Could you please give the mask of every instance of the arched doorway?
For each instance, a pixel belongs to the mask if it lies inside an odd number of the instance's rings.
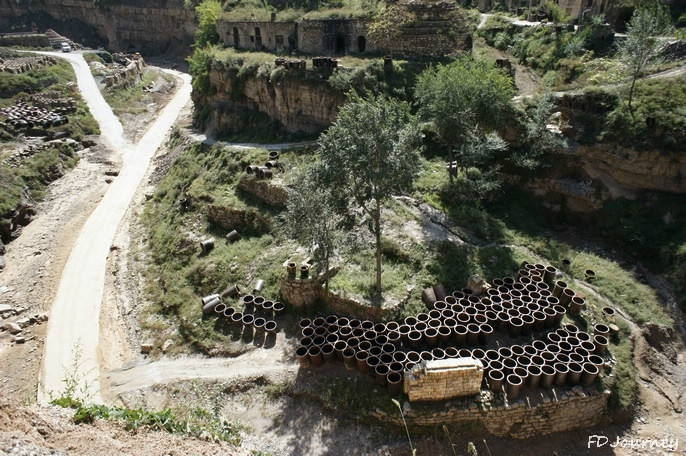
[[[363,36],[358,36],[357,41],[357,48],[359,53],[363,53],[365,51],[366,47],[366,38]]]

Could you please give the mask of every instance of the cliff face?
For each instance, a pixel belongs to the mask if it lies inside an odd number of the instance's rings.
[[[234,69],[227,69],[220,64],[214,66],[209,73],[210,84],[216,89],[216,94],[209,96],[202,95],[195,91],[193,97],[197,111],[207,104],[213,107],[208,124],[210,131],[222,133],[237,132],[246,125],[246,113],[261,115],[265,124],[271,123],[272,128],[281,127],[290,132],[316,133],[322,131],[334,122],[339,108],[345,100],[344,96],[334,91],[324,83],[309,82],[288,72],[277,82],[268,77],[256,75],[238,77]]]
[[[661,137],[674,135],[681,139],[682,132],[653,130],[642,144],[632,145],[628,140],[624,145],[609,141],[594,141],[604,121],[604,115],[614,107],[617,101],[614,95],[603,93],[569,93],[556,97],[556,126],[562,130],[574,146],[557,152],[552,158],[553,166],[539,171],[522,186],[541,199],[546,206],[556,212],[581,214],[594,212],[603,209],[607,202],[619,198],[631,200],[637,199],[645,192],[662,192],[686,195],[686,151],[681,147],[661,147]]]
[[[146,54],[173,53],[183,55],[187,54],[193,41],[197,25],[194,11],[185,9],[182,0],[142,0],[137,2],[126,0],[98,6],[93,0],[4,0],[0,0],[0,27],[7,30],[20,24],[27,28],[33,21],[42,28],[46,14],[48,20],[53,20],[49,27],[64,35],[77,40],[86,40],[84,44],[92,46],[103,44],[112,51],[139,52]]]

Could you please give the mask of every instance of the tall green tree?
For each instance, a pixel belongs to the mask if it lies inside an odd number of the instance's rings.
[[[219,38],[216,27],[216,22],[219,18],[222,12],[222,6],[220,0],[203,0],[195,9],[198,20],[198,29],[196,33],[196,47],[202,47],[209,44],[218,44]]]
[[[392,196],[410,187],[418,170],[422,136],[417,118],[411,114],[409,104],[383,96],[364,99],[356,94],[351,94],[346,105],[340,111],[336,121],[319,139],[320,147],[319,154],[322,166],[319,170],[321,185],[330,189],[337,200],[336,209],[341,213],[348,214],[352,206],[362,209],[368,220],[368,227],[375,238],[376,260],[376,293],[382,292],[381,275],[381,239],[382,231],[381,214],[383,203]]]
[[[324,271],[325,287],[328,291],[330,262],[337,244],[342,238],[340,228],[342,217],[334,211],[334,199],[329,189],[321,185],[320,180],[324,174],[321,169],[321,163],[316,163],[302,172],[297,173],[288,189],[288,198],[287,209],[282,219],[282,224],[287,235],[307,247],[312,253],[316,265],[320,265]]]
[[[668,9],[660,2],[651,7],[641,6],[636,8],[627,26],[627,31],[625,40],[619,43],[618,48],[621,59],[628,71],[631,79],[629,88],[627,105],[629,112],[635,121],[632,105],[633,95],[636,82],[644,68],[657,58],[664,44],[659,37],[669,32],[671,27]]]
[[[552,95],[548,90],[532,100],[523,122],[524,128],[522,140],[523,146],[520,150],[510,155],[509,159],[514,164],[519,167],[531,170],[541,167],[545,165],[546,156],[566,146],[566,142],[561,132],[550,129],[548,124],[555,107]]]
[[[419,77],[415,89],[420,115],[434,124],[440,140],[448,151],[450,164],[457,158],[459,168],[480,167],[486,166],[494,154],[503,150],[505,144],[496,138],[497,132],[504,124],[505,115],[511,111],[511,99],[514,94],[512,80],[500,70],[488,62],[467,57],[445,65],[439,65],[425,70]],[[454,177],[449,166],[451,182]]]

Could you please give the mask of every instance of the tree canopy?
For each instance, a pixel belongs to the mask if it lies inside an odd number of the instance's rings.
[[[510,110],[510,101],[514,93],[513,84],[510,78],[493,65],[485,61],[463,58],[446,65],[438,65],[427,70],[420,75],[415,90],[416,97],[419,103],[419,112],[425,118],[433,122],[442,141],[451,148],[458,146],[468,137],[475,128],[484,133],[496,130],[503,124],[504,114]]]
[[[381,293],[381,209],[384,201],[410,186],[419,169],[419,153],[421,146],[421,134],[418,119],[410,113],[410,104],[383,96],[364,98],[356,94],[351,94],[347,103],[340,111],[336,121],[319,139],[321,166],[317,168],[318,180],[325,188],[330,188],[337,201],[335,207],[340,213],[348,214],[352,205],[361,209],[369,222],[367,226],[375,237],[376,259],[376,292]]]
[[[511,99],[514,93],[512,80],[503,72],[488,62],[466,57],[446,65],[438,65],[425,71],[419,76],[415,91],[415,95],[418,101],[420,114],[434,125],[440,141],[445,145],[449,155],[449,169],[451,181],[458,168],[465,171],[469,168],[474,168],[480,172],[462,173],[463,177],[474,184],[469,192],[472,197],[497,188],[484,180],[493,180],[495,168],[491,166],[492,157],[507,148],[497,131],[504,126],[506,116],[511,110]],[[457,162],[456,167],[452,165],[454,158]]]
[[[195,9],[198,19],[198,29],[196,33],[196,47],[202,47],[208,44],[218,44],[219,38],[216,27],[216,22],[222,12],[222,6],[220,0],[203,0]]]
[[[618,46],[621,59],[628,71],[631,79],[628,97],[628,109],[633,119],[632,100],[636,81],[645,67],[658,56],[663,44],[659,37],[669,31],[671,27],[670,20],[667,8],[659,2],[651,7],[641,6],[636,8],[627,26],[626,38]]]

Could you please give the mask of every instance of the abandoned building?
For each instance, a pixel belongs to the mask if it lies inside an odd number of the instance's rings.
[[[554,4],[558,5],[563,13],[571,18],[572,22],[577,23],[586,17],[604,14],[611,4],[613,0],[551,0]],[[541,8],[545,9],[546,0],[506,0],[506,4],[509,9],[520,14],[533,8]],[[484,12],[491,10],[500,0],[479,0],[478,5],[479,11]]]
[[[295,51],[305,54],[333,55],[378,53],[395,55],[405,57],[442,56],[471,51],[472,42],[472,29],[465,15],[454,2],[441,2],[426,3],[405,3],[406,7],[414,19],[411,23],[401,27],[399,33],[384,47],[373,41],[367,33],[371,21],[366,19],[348,19],[302,20],[295,22],[277,22],[274,17],[268,22],[249,21],[235,22],[220,18],[217,23],[217,31],[224,45],[244,50],[260,50],[282,54],[286,54]]]

